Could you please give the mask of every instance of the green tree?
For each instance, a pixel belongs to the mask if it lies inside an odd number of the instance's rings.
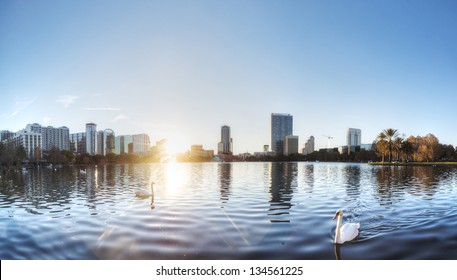
[[[381,155],[382,159],[383,164],[384,162],[385,156],[388,150],[388,145],[387,143],[385,134],[381,133],[380,133],[377,138],[375,145],[377,152]]]
[[[395,146],[395,140],[398,136],[399,133],[398,133],[397,129],[396,129],[388,128],[390,129],[386,129],[378,135],[379,142],[380,141],[382,141],[382,145],[385,150],[386,148],[389,153],[389,161],[392,162],[392,157]]]
[[[17,146],[15,154],[16,158],[16,162],[19,164],[20,163],[25,159],[27,158],[27,154],[25,149],[22,145],[18,147]]]
[[[65,156],[66,160],[64,161],[67,163],[74,163],[76,159],[75,155],[70,151],[66,150],[62,150],[61,153],[61,154]]]
[[[438,152],[439,142],[438,138],[434,135],[429,133],[424,138],[424,144],[426,145],[427,149],[427,161],[434,161]]]
[[[404,157],[403,159],[404,161],[408,161],[410,160],[412,155],[414,151],[414,149],[412,143],[410,142],[406,139],[407,140],[403,140],[402,147],[402,152]]]

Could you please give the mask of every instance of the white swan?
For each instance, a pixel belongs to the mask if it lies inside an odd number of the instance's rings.
[[[86,174],[87,170],[86,172],[86,169],[81,169],[80,172],[80,174]]]
[[[360,223],[345,223],[344,225],[340,225],[342,224],[343,211],[342,210],[338,210],[335,214],[333,218],[333,220],[337,219],[337,224],[335,232],[334,244],[341,244],[347,241],[351,241],[352,240],[358,235],[360,226]]]
[[[151,182],[150,191],[142,189],[140,190],[136,190],[135,193],[136,196],[142,198],[147,198],[152,196],[153,198],[154,194],[154,190],[153,185],[154,187],[154,182]]]

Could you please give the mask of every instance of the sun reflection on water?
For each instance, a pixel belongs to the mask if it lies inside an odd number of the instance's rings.
[[[167,162],[166,173],[166,187],[167,193],[176,193],[180,191],[185,183],[187,178],[189,178],[189,173],[187,169],[182,167],[185,167],[175,162],[169,162],[168,164]]]

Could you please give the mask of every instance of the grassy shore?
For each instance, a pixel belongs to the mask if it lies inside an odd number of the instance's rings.
[[[371,162],[370,165],[374,165],[391,166],[439,166],[457,166],[457,162]]]

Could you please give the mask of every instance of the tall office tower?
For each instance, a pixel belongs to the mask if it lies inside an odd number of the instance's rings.
[[[86,149],[86,133],[84,132],[80,132],[82,133],[76,133],[70,134],[70,150],[72,153],[79,154],[84,154],[87,152]]]
[[[120,155],[129,153],[129,145],[132,146],[130,154],[133,150],[132,141],[132,136],[128,135],[122,135],[120,136],[116,136],[115,139],[115,154]]]
[[[310,137],[305,144],[305,146],[303,150],[303,154],[306,155],[313,153],[315,148],[314,145],[314,138],[315,137],[311,136]]]
[[[115,153],[116,155],[120,155],[121,153],[121,146],[125,145],[124,144],[124,140],[123,136],[116,136],[115,139]],[[123,151],[123,146],[122,149]],[[124,151],[123,152],[124,154]]]
[[[136,154],[144,154],[149,152],[151,147],[150,140],[149,136],[146,134],[138,134],[136,135],[132,135],[133,150],[132,152]]]
[[[111,129],[104,129],[106,130],[101,130],[97,132],[97,143],[96,154],[105,156],[109,154],[115,153],[115,134],[113,130]]]
[[[103,143],[104,141],[104,155],[113,154],[115,153],[115,134],[113,130],[111,129],[105,129],[104,132],[103,137],[104,135]]]
[[[87,123],[86,126],[86,152],[90,155],[96,155],[97,136],[96,125],[97,124],[91,123]]]
[[[219,142],[218,147],[218,154],[222,154],[231,155],[233,154],[233,141],[231,137],[230,136],[230,127],[226,125],[225,125],[221,127],[221,142]]]
[[[285,138],[285,144],[284,151],[284,155],[289,156],[287,155],[297,154],[299,149],[299,138],[298,136],[288,135]]]
[[[285,137],[293,134],[293,119],[292,115],[288,114],[283,114],[271,113],[271,148],[273,152],[277,155],[284,154],[284,145]]]
[[[361,129],[349,128],[346,130],[347,146],[352,148],[353,150],[353,147],[356,147],[361,145]]]
[[[104,155],[104,152],[105,146],[103,141],[104,137],[104,131],[100,130],[101,131],[97,131],[96,136],[97,140],[96,141],[96,154],[99,155]]]

